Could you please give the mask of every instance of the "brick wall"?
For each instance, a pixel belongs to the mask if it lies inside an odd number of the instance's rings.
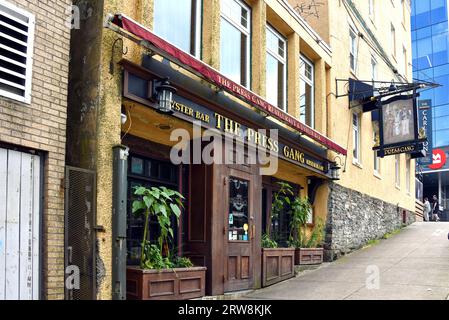
[[[64,299],[64,194],[63,185],[65,162],[66,120],[69,54],[70,38],[70,30],[65,24],[67,17],[66,11],[72,0],[7,0],[11,3],[34,14],[36,18],[36,24],[33,61],[32,92],[32,101],[31,105],[20,103],[0,96],[0,141],[46,152],[44,179],[44,197],[42,258],[43,262],[43,290],[45,299]]]

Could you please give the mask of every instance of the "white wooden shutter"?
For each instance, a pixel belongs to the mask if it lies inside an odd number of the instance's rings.
[[[6,1],[0,0],[0,95],[27,103],[31,103],[31,89],[34,35],[35,27],[35,16],[10,4]]]

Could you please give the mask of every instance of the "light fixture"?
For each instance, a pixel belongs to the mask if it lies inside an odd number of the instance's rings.
[[[173,102],[173,96],[177,91],[177,89],[170,85],[169,78],[167,78],[159,82],[160,83],[155,89],[157,95],[158,107],[158,111],[165,114],[172,114],[173,112],[172,106]]]
[[[128,119],[127,115],[122,113],[121,116],[121,121],[122,125],[125,125]]]
[[[340,179],[340,172],[341,168],[337,163],[333,163],[331,166],[330,171],[331,175],[331,179],[334,181],[339,181]]]
[[[341,161],[340,157],[337,156],[335,159],[335,162],[331,163],[330,166],[330,172],[331,180],[335,181],[339,181],[340,179],[340,170],[342,169],[341,164],[342,161]],[[337,161],[338,159],[340,162],[340,166]]]

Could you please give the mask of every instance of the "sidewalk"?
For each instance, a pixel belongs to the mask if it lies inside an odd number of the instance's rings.
[[[244,299],[282,299],[305,300],[439,300],[449,299],[449,223],[434,223],[417,223],[404,229],[401,233],[387,240],[383,240],[378,244],[358,251],[332,263],[325,264],[317,270],[306,272],[298,277],[283,283],[248,294]]]

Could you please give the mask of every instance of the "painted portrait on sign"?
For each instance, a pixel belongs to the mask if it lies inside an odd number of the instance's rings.
[[[414,99],[409,99],[407,100],[399,100],[383,105],[384,145],[390,145],[415,140],[415,125],[413,112],[414,108]]]

